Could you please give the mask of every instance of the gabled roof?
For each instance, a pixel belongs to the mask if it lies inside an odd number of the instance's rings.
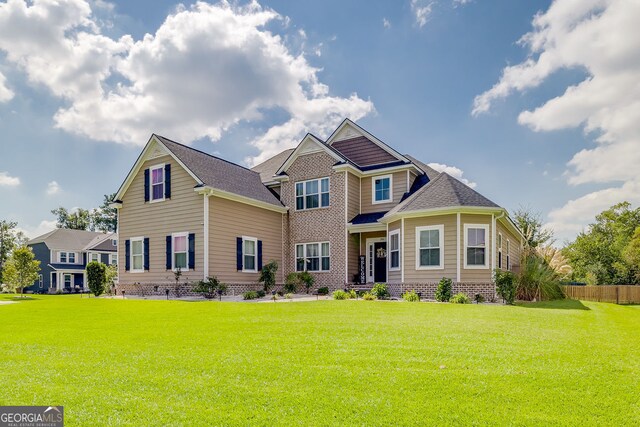
[[[317,137],[308,132],[302,140],[285,161],[276,171],[275,175],[279,175],[283,174],[298,156],[302,154],[321,152],[325,152],[335,159],[339,163],[352,163],[348,159],[341,155],[338,151],[324,143]]]
[[[426,174],[429,179],[429,180],[433,180],[441,173],[434,169],[423,162],[410,155],[405,155],[408,159]]]
[[[121,200],[132,180],[137,174],[146,159],[146,155],[156,143],[164,149],[166,153],[174,158],[196,181],[196,187],[207,187],[227,193],[233,194],[245,199],[250,199],[265,204],[283,208],[282,203],[263,185],[258,173],[236,164],[186,146],[159,135],[153,134],[140,156],[116,195],[116,200]]]
[[[273,178],[276,172],[293,152],[295,150],[292,148],[283,151],[279,153],[267,160],[250,169],[260,174],[260,177],[263,183],[269,182],[273,181]]]
[[[357,137],[334,142],[331,146],[359,167],[364,167],[369,166],[386,164],[398,162],[398,159],[368,139],[364,136]]]
[[[387,217],[397,214],[415,211],[420,211],[443,208],[466,207],[473,207],[501,209],[500,206],[480,194],[466,185],[446,173],[442,172],[436,178],[425,185],[415,193],[399,204],[386,214]]]
[[[75,230],[58,228],[50,232],[35,238],[28,241],[28,245],[33,245],[39,243],[45,243],[49,249],[79,251],[83,251],[86,246],[97,237],[106,236],[106,234],[95,232],[79,230]]]
[[[117,247],[113,245],[112,240],[117,240],[117,233],[107,233],[105,234],[101,234],[90,241],[83,249],[83,251],[95,250],[106,251],[117,251]]]

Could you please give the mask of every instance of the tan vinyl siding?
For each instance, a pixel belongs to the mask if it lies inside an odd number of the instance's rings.
[[[400,201],[404,193],[408,191],[407,184],[407,173],[406,170],[388,174],[382,173],[377,176],[392,175],[392,195],[393,199],[392,202],[373,204],[372,201],[372,179],[375,177],[363,177],[361,180],[361,213],[366,213],[388,211],[397,205]]]
[[[118,253],[119,282],[123,284],[142,283],[170,283],[174,281],[174,273],[166,269],[166,235],[182,232],[195,233],[195,271],[184,272],[181,281],[190,282],[203,279],[203,216],[204,212],[203,197],[194,191],[195,181],[171,156],[163,156],[144,163],[123,197],[123,204],[119,214],[119,248],[123,248]],[[171,163],[171,199],[159,202],[144,202],[144,170],[162,163]],[[125,272],[125,241],[134,237],[149,237],[149,271],[138,273]]]
[[[491,228],[492,216],[489,214],[461,214],[460,246],[461,250],[461,282],[472,283],[487,283],[492,281],[492,269],[491,271],[492,262],[491,258],[492,254],[490,249],[492,244],[492,232]],[[489,226],[488,236],[486,236],[487,240],[487,251],[486,255],[488,260],[489,267],[485,269],[464,269],[464,255],[466,250],[464,244],[465,239],[464,232],[464,228],[465,224],[484,224]]]
[[[223,282],[237,284],[248,284],[257,282],[260,273],[249,273],[236,270],[236,238],[244,236],[255,238],[263,242],[263,265],[272,260],[278,262],[279,267],[277,275],[278,284],[283,282],[282,254],[282,214],[234,201],[217,197],[210,197],[209,204],[209,220],[210,226],[209,241],[210,275],[215,276]]]
[[[401,283],[401,269],[397,270],[388,270],[388,276],[387,281],[390,283]],[[390,233],[401,228],[401,221],[396,221],[389,224],[388,231]],[[387,234],[387,254],[388,262],[387,264],[389,269],[390,263],[390,249],[391,251],[390,242],[390,238]],[[402,263],[404,253],[403,248],[403,239],[400,233],[400,262]]]
[[[360,178],[346,171],[348,177],[347,180],[348,193],[347,204],[347,221],[351,221],[356,216],[360,213]],[[359,256],[359,233],[348,235],[348,280],[352,281],[355,274],[357,274],[359,270],[358,266]]]
[[[421,283],[436,282],[445,277],[449,278],[455,281],[456,277],[456,214],[443,215],[405,219],[404,239],[403,248],[403,260],[405,272],[405,283]],[[435,270],[416,270],[416,227],[427,226],[434,226],[437,225],[444,225],[444,268]]]

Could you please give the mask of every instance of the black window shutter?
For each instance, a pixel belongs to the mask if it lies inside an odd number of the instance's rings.
[[[145,169],[144,174],[144,193],[145,191],[144,198],[145,202],[149,202],[150,198],[150,176],[149,169]]]
[[[195,269],[195,234],[191,232],[188,236],[188,267],[191,271]]]
[[[149,238],[144,237],[144,270],[148,271],[149,269],[150,271],[149,264]]]
[[[239,271],[243,269],[243,247],[242,249],[243,242],[242,237],[237,237],[237,270]]]
[[[128,240],[125,240],[125,271],[129,271],[130,269],[130,240],[126,239]]]
[[[166,236],[166,269],[171,271],[172,267],[172,236],[168,235],[170,236]]]
[[[258,240],[257,246],[257,270],[260,271],[261,271],[263,267],[262,254],[262,241],[260,240]]]
[[[165,167],[165,185],[164,183],[165,196],[166,200],[171,198],[171,164],[166,164]]]

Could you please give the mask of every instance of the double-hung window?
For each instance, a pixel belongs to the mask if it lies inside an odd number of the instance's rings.
[[[464,258],[465,268],[470,268],[483,269],[488,268],[487,238],[489,233],[489,226],[482,224],[478,225],[472,224],[465,224],[464,228],[465,236],[465,249]]]
[[[243,237],[242,252],[243,250],[243,271],[248,272],[257,272],[257,239],[250,237]]]
[[[73,252],[69,252],[68,255],[68,262],[71,264],[75,264],[76,262],[76,254]]]
[[[498,257],[498,268],[502,269],[502,234],[500,233],[499,232],[497,237]],[[507,248],[507,252],[508,254],[508,250]]]
[[[164,169],[164,165],[159,165],[151,168],[150,167],[151,186],[151,201],[157,201],[164,200],[165,193],[164,189],[165,183]]]
[[[118,261],[118,258],[117,253],[114,253],[110,254],[110,264],[113,265],[117,265]]]
[[[296,210],[303,210],[329,206],[329,178],[320,178],[322,179],[308,180],[309,181],[296,182],[295,186],[296,200]]]
[[[91,253],[90,256],[90,262],[100,262],[100,254],[96,253]]]
[[[511,270],[510,257],[510,242],[507,238],[506,245],[506,269],[510,271]]]
[[[416,269],[440,269],[444,268],[444,225],[436,225],[432,226],[416,227]]]
[[[395,230],[389,233],[389,239],[390,252],[389,262],[389,270],[398,270],[400,267],[400,230]]]
[[[330,271],[330,259],[329,242],[321,242],[319,243],[312,243],[296,244],[296,271]]]
[[[64,282],[64,287],[67,288],[71,288],[72,282],[72,275],[70,274],[64,274],[64,278],[63,276]]]
[[[131,247],[130,251],[131,261],[131,272],[144,272],[144,238],[135,238],[135,239],[131,239],[130,243]]]
[[[383,203],[392,201],[392,175],[385,175],[372,178],[372,187],[373,198],[372,203]]]
[[[67,253],[68,252],[59,252],[59,262],[62,263],[66,263],[68,262]]]
[[[173,270],[179,270],[184,271],[188,270],[188,233],[177,233],[172,235],[173,242],[172,243],[172,266]]]

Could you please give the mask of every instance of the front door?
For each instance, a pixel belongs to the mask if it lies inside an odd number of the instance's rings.
[[[383,283],[387,281],[387,242],[375,242],[374,245],[374,282],[379,283]]]

